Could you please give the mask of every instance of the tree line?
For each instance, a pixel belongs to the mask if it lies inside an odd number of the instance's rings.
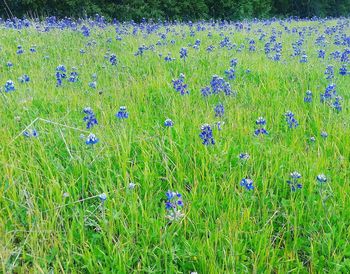
[[[105,16],[107,19],[130,20],[140,21],[143,18],[149,18],[165,20],[186,20],[211,19],[217,19],[238,20],[246,18],[257,18],[280,17],[297,16],[302,18],[315,16],[320,17],[329,17],[350,16],[350,0],[0,0],[0,14],[1,18],[20,17],[34,18],[54,15],[60,17],[84,18],[98,14]]]

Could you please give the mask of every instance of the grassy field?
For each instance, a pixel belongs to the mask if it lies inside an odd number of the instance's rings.
[[[350,45],[350,19],[304,21],[260,21],[236,23],[220,22],[178,23],[126,23],[106,24],[100,21],[58,21],[30,22],[30,26],[2,22],[0,28],[0,123],[1,127],[0,164],[0,273],[287,273],[350,273],[350,163],[350,112],[348,107],[350,76],[346,71]],[[207,94],[202,95],[202,89],[207,86]],[[88,139],[91,132],[97,139]]]

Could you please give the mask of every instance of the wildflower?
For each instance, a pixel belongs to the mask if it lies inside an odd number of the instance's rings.
[[[317,139],[313,136],[311,136],[309,140],[310,140],[311,143],[314,143],[316,140]]]
[[[268,135],[268,131],[264,128],[258,128],[260,129],[256,129],[254,132],[255,137],[256,136],[263,135]]]
[[[288,180],[287,183],[288,183],[290,187],[293,192],[297,190],[297,189],[301,189],[302,188],[302,184],[301,184],[297,181],[301,178],[301,174],[296,171],[295,171],[290,174],[291,180]]]
[[[119,119],[124,119],[128,118],[129,115],[127,111],[126,110],[126,106],[121,106],[119,110],[115,116]]]
[[[4,87],[6,93],[7,92],[15,91],[15,89],[14,82],[12,80],[8,80],[8,82],[7,80]]]
[[[87,145],[93,145],[99,142],[99,140],[94,134],[90,133],[87,138],[85,142]]]
[[[224,122],[220,121],[219,120],[216,124],[219,131],[223,130],[222,129],[223,124],[224,126]]]
[[[136,184],[132,182],[130,182],[128,186],[129,191],[130,190],[133,190],[135,188]]]
[[[236,67],[236,66],[238,62],[238,60],[236,59],[231,59],[230,62],[230,66],[232,67]]]
[[[327,86],[324,93],[322,94],[321,95],[321,101],[322,103],[328,101],[329,101],[335,97],[336,95],[337,97],[337,93],[335,84],[331,84]]]
[[[25,74],[23,75],[19,78],[20,83],[21,82],[22,83],[26,83],[30,81],[30,77],[27,75]]]
[[[251,156],[247,153],[241,153],[237,156],[240,157],[238,158],[245,161],[249,159],[250,157]]]
[[[262,117],[260,117],[256,120],[256,124],[259,125],[265,125],[266,124],[266,120]]]
[[[294,115],[291,111],[287,111],[285,114],[286,121],[288,124],[289,128],[296,128],[299,124],[297,120],[295,119]]]
[[[89,129],[93,127],[93,126],[98,124],[97,120],[93,111],[90,107],[85,107],[83,110],[83,112],[87,115],[82,119],[87,123],[86,128]]]
[[[182,212],[181,211],[184,205],[182,198],[182,196],[180,193],[168,190],[166,193],[166,197],[167,199],[165,203],[165,208],[167,212],[167,218],[173,221],[173,220],[177,220],[184,216]]]
[[[341,112],[342,108],[340,101],[342,100],[342,97],[338,96],[336,96],[333,103],[332,102],[332,107],[339,112],[340,110]]]
[[[221,103],[217,105],[214,110],[215,112],[215,117],[222,117],[224,114],[224,108],[223,103],[222,105]]]
[[[330,65],[328,66],[327,67],[324,74],[327,76],[326,79],[329,80],[334,78],[334,67]]]
[[[308,59],[306,58],[308,58],[306,54],[304,54],[301,56],[300,63],[307,63],[308,61]]]
[[[116,65],[117,63],[117,59],[115,54],[111,54],[109,60],[111,64],[112,65]]]
[[[306,91],[306,96],[304,98],[304,102],[310,103],[311,101],[312,103],[312,92],[309,90]]]
[[[182,47],[180,50],[180,58],[185,60],[187,57],[187,48]]]
[[[201,92],[202,96],[206,97],[210,95],[211,93],[210,88],[211,87],[207,86],[203,88],[202,87]]]
[[[7,62],[7,67],[13,67],[13,63],[11,62]]]
[[[324,174],[321,174],[317,175],[316,179],[319,183],[323,183],[327,182],[327,178]]]
[[[82,34],[86,37],[90,36],[90,29],[84,25],[81,27],[81,30]]]
[[[19,46],[17,48],[19,49],[15,52],[18,54],[23,54],[24,52],[24,51],[21,45],[17,45]]]
[[[325,139],[326,138],[328,137],[328,133],[324,131],[321,132],[321,137]]]
[[[98,196],[101,201],[102,202],[106,201],[107,197],[108,196],[104,193],[103,193]]]
[[[214,145],[215,143],[215,141],[213,137],[213,134],[211,126],[208,124],[203,124],[201,127],[201,131],[200,135],[199,135],[203,142],[201,143],[204,145]]]
[[[65,79],[66,77],[66,69],[64,65],[59,65],[58,67],[57,65],[56,71],[56,75],[57,85],[55,86],[61,86],[62,84],[62,79]]]
[[[184,78],[185,78],[184,74],[181,73],[178,79],[174,80],[172,80],[173,85],[174,89],[182,95],[188,94],[189,92],[187,88],[187,84],[184,83]]]
[[[249,178],[243,178],[240,183],[241,186],[247,188],[245,189],[249,191],[254,189],[253,182],[254,181]]]
[[[172,120],[170,119],[166,119],[164,123],[164,126],[167,127],[172,127],[174,124]]]
[[[234,68],[230,68],[227,70],[225,70],[225,74],[226,74],[228,79],[230,80],[234,80],[236,77]]]
[[[37,138],[39,135],[36,129],[31,129],[33,130],[28,130],[23,132],[23,136],[28,138],[32,137]]]
[[[88,84],[90,88],[96,89],[97,85],[97,83],[98,82],[95,81],[91,82]]]
[[[73,67],[73,70],[70,74],[70,76],[68,80],[70,82],[77,82],[78,80],[78,74],[75,67],[74,69]]]

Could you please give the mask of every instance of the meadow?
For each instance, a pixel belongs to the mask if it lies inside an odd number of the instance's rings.
[[[301,20],[295,19],[278,20],[171,22],[146,21],[140,22],[107,22],[101,17],[85,20],[58,19],[51,17],[44,20],[1,20],[0,25],[0,123],[1,133],[0,156],[0,268],[2,273],[331,273],[350,273],[350,164],[350,111],[348,107],[350,80],[348,69],[350,50],[350,20],[346,18]]]

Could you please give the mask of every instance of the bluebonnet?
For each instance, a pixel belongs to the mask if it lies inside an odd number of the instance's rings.
[[[168,190],[166,193],[166,197],[165,208],[167,212],[167,216],[166,217],[171,220],[177,220],[184,216],[183,215],[181,211],[184,205],[182,198],[182,196],[180,193]]]
[[[30,77],[28,75],[24,74],[25,75],[22,75],[19,79],[21,83],[28,83],[30,81]]]
[[[220,121],[219,120],[216,124],[219,131],[223,130],[222,129],[223,124],[224,126],[224,122]]]
[[[239,61],[235,58],[233,59],[231,59],[230,62],[230,66],[232,67],[236,67],[236,66],[238,62]]]
[[[81,27],[81,30],[82,34],[86,37],[90,36],[90,29],[84,25]]]
[[[255,124],[261,127],[259,128],[254,131],[254,135],[256,136],[263,135],[268,135],[268,131],[263,127],[266,123],[266,121],[263,117],[259,117],[256,121]]]
[[[80,52],[82,54],[86,53],[85,52],[85,50],[84,49],[80,49],[79,53]]]
[[[209,96],[211,93],[210,87],[208,86],[205,87],[201,89],[201,94],[205,97]]]
[[[36,51],[35,45],[34,47],[33,45],[30,49],[31,54],[32,53],[35,53]]]
[[[168,55],[164,57],[164,59],[166,62],[170,62],[176,59],[171,57],[171,53],[168,53]]]
[[[121,106],[119,110],[115,116],[119,119],[124,119],[128,118],[129,115],[126,109],[126,106]]]
[[[14,82],[11,80],[7,80],[4,87],[6,93],[7,92],[15,91],[15,89]]]
[[[321,102],[324,102],[329,101],[333,98],[337,96],[336,88],[335,84],[331,84],[327,86],[324,93],[322,94],[321,95]]]
[[[19,46],[16,48],[18,48],[16,52],[18,54],[23,54],[24,52],[24,51],[21,45],[17,45]]]
[[[317,175],[316,179],[319,183],[323,183],[327,182],[327,178],[324,174],[321,174]]]
[[[222,117],[224,114],[224,107],[222,103],[218,103],[220,104],[216,105],[215,110],[214,108],[215,113],[215,117]]]
[[[178,79],[172,80],[173,85],[174,89],[182,95],[188,94],[189,92],[187,88],[187,84],[184,83],[184,79],[185,77],[183,73],[181,73]]]
[[[90,133],[87,138],[85,142],[87,145],[93,145],[99,142],[99,140],[94,134]]]
[[[320,58],[324,59],[325,55],[325,50],[320,49],[318,52],[318,58]]]
[[[27,137],[28,138],[32,137],[37,138],[39,135],[36,129],[31,129],[33,130],[27,130],[23,132],[23,136]]]
[[[328,79],[329,80],[334,78],[334,67],[331,65],[327,66],[327,67],[324,74],[326,75],[326,79]]]
[[[289,180],[287,180],[287,182],[293,192],[297,190],[297,189],[301,189],[303,184],[299,183],[299,179],[301,178],[301,174],[296,171],[295,171],[290,174],[291,179]]]
[[[317,140],[316,139],[314,136],[311,136],[309,139],[310,142],[313,143]]]
[[[341,68],[340,66],[339,73],[340,75],[344,76],[348,74],[349,74],[347,70],[347,69],[346,65],[343,64]]]
[[[206,52],[212,52],[213,51],[215,47],[213,45],[209,45],[211,46],[208,46],[206,50],[208,51]]]
[[[109,60],[111,64],[112,65],[116,65],[117,63],[117,58],[115,54],[111,54],[109,58]]]
[[[182,47],[180,50],[180,58],[185,60],[187,57],[187,55],[188,51],[187,53],[187,48]]]
[[[73,70],[70,74],[70,76],[68,80],[70,82],[77,82],[78,80],[78,71],[77,73],[76,68],[72,68]]]
[[[205,145],[214,145],[215,143],[215,141],[213,137],[213,132],[211,126],[208,124],[203,124],[201,127],[201,131],[200,135],[199,135],[202,140],[202,144]]]
[[[102,202],[106,201],[107,197],[108,196],[104,193],[103,193],[99,195],[99,198],[101,201]]]
[[[308,91],[307,89],[306,94],[304,98],[304,102],[310,103],[311,101],[312,103],[312,93],[309,89]]]
[[[56,78],[57,82],[56,86],[61,86],[62,84],[62,79],[65,79],[66,77],[66,69],[64,65],[59,65],[58,67],[57,65],[56,72]]]
[[[93,126],[98,124],[97,120],[93,111],[90,107],[85,107],[83,110],[85,117],[83,119],[84,122],[86,122],[86,128],[89,129],[93,127]]]
[[[256,120],[256,124],[259,125],[265,125],[266,124],[266,120],[262,117],[260,117]]]
[[[251,156],[247,153],[240,153],[238,157],[240,158],[238,159],[244,160],[248,160],[250,157]]]
[[[340,111],[342,110],[342,107],[340,102],[342,99],[342,97],[338,96],[337,95],[334,99],[333,104],[332,102],[332,106],[335,110]]]
[[[168,119],[165,120],[164,125],[166,127],[172,127],[174,124],[172,120],[168,118]]]
[[[13,65],[13,63],[9,61],[7,63],[7,67],[12,67]]]
[[[97,82],[95,81],[93,81],[88,84],[90,88],[96,89],[97,85]]]
[[[308,62],[308,58],[306,54],[304,54],[301,56],[300,63],[307,63]]]
[[[328,133],[324,131],[321,132],[321,137],[325,139],[326,138],[328,137]]]
[[[225,74],[226,74],[229,80],[232,80],[236,78],[235,72],[234,68],[230,68],[227,70],[225,70]]]
[[[253,182],[253,180],[249,178],[243,178],[240,183],[241,186],[247,188],[245,189],[249,191],[254,189]]]
[[[291,128],[296,128],[299,124],[297,120],[296,120],[294,116],[295,116],[291,111],[287,111],[285,114],[285,118],[287,123],[290,129]]]

